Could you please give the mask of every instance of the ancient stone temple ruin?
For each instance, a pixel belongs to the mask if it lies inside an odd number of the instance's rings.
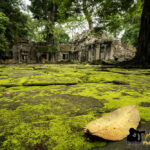
[[[79,63],[84,62],[91,62],[99,60],[110,60],[121,61],[128,60],[133,58],[135,54],[135,50],[131,47],[124,45],[123,46],[119,40],[111,40],[103,36],[98,38],[91,34],[87,30],[80,35],[77,35],[71,42],[65,43],[61,43],[59,46],[59,51],[55,52],[49,51],[47,45],[47,43],[40,43],[30,42],[26,41],[18,43],[13,47],[13,59],[15,63],[48,63],[69,62],[75,62]]]

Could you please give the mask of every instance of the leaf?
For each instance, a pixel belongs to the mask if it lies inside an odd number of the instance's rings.
[[[129,135],[129,129],[132,128],[136,129],[137,128],[140,121],[140,117],[139,112],[136,105],[130,105],[132,106],[127,106],[116,110],[109,114],[104,116],[104,117],[97,119],[87,124],[84,130],[85,133],[89,132],[93,135],[100,137],[107,140],[118,141],[123,139],[127,136]]]

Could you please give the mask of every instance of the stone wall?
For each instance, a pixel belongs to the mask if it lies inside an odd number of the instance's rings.
[[[19,63],[17,62],[22,63],[20,62],[25,63],[35,63],[36,61],[36,57],[35,52],[34,43],[22,42],[21,43],[17,43],[17,44],[13,46],[13,58],[15,63]]]
[[[132,60],[130,59],[134,58],[136,51],[136,49],[131,46],[126,45],[122,44],[121,43],[119,40],[115,40],[114,39],[113,44],[112,48],[113,46],[114,56],[114,60],[121,61]]]
[[[87,62],[85,61],[91,62],[97,60],[114,60],[121,61],[128,60],[132,59],[135,55],[135,49],[132,47],[126,45],[122,45],[120,41],[118,40],[111,40],[107,38],[106,37],[104,33],[101,37],[97,37],[93,35],[88,31],[86,31],[79,35],[78,35],[73,39],[72,44],[72,51],[74,52],[78,52],[79,62]]]
[[[21,42],[16,44],[16,45],[13,46],[13,57],[14,63],[48,63],[52,62],[53,63],[57,61],[55,59],[56,57],[54,52],[49,52],[48,49],[47,43],[39,43],[24,41],[26,42]]]

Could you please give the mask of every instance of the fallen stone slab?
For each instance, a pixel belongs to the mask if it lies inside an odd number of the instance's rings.
[[[97,136],[106,140],[117,141],[123,140],[123,139],[129,135],[129,129],[132,128],[136,129],[138,126],[140,121],[140,117],[139,112],[136,105],[130,105],[132,106],[128,106],[121,108],[120,108],[112,112],[105,116],[100,118],[93,121],[92,121],[85,126],[84,131],[85,133],[89,133],[95,136]]]

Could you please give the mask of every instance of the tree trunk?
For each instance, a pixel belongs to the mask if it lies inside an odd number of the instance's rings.
[[[89,28],[91,31],[93,28],[93,23],[91,15],[88,10],[87,5],[87,0],[83,0],[83,11],[86,18],[88,22]]]
[[[52,9],[47,11],[48,20],[46,21],[48,22],[47,27],[47,34],[46,41],[51,44],[54,45],[54,32],[55,22],[55,18],[56,8],[54,3]]]
[[[47,32],[46,35],[47,33],[46,38],[46,42],[47,42],[53,45],[54,43],[54,30],[53,32],[54,28],[54,27],[51,21],[48,21],[48,24],[46,28],[47,28],[46,31]]]
[[[143,65],[150,65],[150,0],[144,0],[144,4],[143,11],[141,19],[141,24],[139,38],[138,43],[138,47],[137,51],[136,56],[135,58],[137,63]]]
[[[92,19],[89,19],[88,21],[89,29],[92,30],[93,28],[93,24]]]

